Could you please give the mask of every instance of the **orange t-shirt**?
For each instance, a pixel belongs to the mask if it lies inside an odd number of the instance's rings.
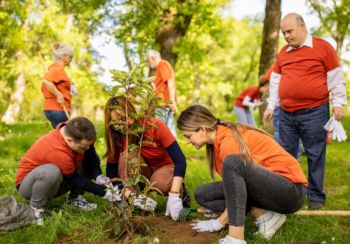
[[[311,48],[307,46],[287,52],[286,51],[289,46],[287,45],[283,47],[278,56],[273,72],[281,75],[278,92],[281,107],[284,111],[293,112],[303,109],[316,107],[324,104],[329,101],[329,93],[327,83],[327,72],[331,71],[339,67],[339,62],[334,48],[326,41],[320,38],[312,36],[313,47]]]
[[[252,99],[249,101],[254,102],[254,100],[256,100],[260,99],[262,97],[262,93],[259,93],[259,88],[256,86],[251,86],[247,88],[242,92],[240,93],[236,100],[234,104],[235,105],[238,107],[242,108],[249,109],[249,107],[243,105],[243,101],[246,96],[248,96]]]
[[[59,124],[56,129],[45,135],[36,141],[23,157],[19,166],[16,177],[16,187],[20,184],[24,177],[34,169],[42,165],[50,163],[55,165],[60,168],[63,175],[68,175],[73,173],[77,167],[81,164],[84,154],[75,152],[67,145],[63,137],[60,132],[60,128],[69,122],[65,122]],[[92,146],[93,144],[89,145]]]
[[[269,81],[270,81],[271,74],[274,68],[275,62],[264,75],[263,77]]]
[[[239,131],[248,148],[250,151],[253,161],[267,169],[272,171],[284,177],[293,183],[300,183],[307,186],[308,182],[297,160],[288,153],[272,138],[260,132],[239,127]],[[240,149],[231,129],[220,125],[216,129],[216,135],[213,153],[215,159],[216,169],[219,175],[222,176],[222,162],[229,154],[239,154]]]
[[[165,165],[175,165],[166,150],[166,148],[172,144],[176,140],[170,130],[163,121],[155,118],[150,118],[153,124],[157,125],[158,129],[154,127],[149,125],[151,122],[147,121],[145,126],[149,128],[144,134],[145,141],[151,141],[145,136],[148,136],[153,139],[153,143],[155,143],[156,147],[152,145],[145,143],[145,145],[141,150],[141,154],[149,166],[159,168]],[[118,163],[119,156],[121,152],[117,150],[113,159],[108,157],[107,161],[110,163]],[[123,152],[126,148],[126,142],[124,138],[123,143]]]
[[[169,96],[168,85],[167,81],[170,79],[174,79],[175,82],[175,80],[174,71],[171,65],[168,61],[164,60],[161,60],[158,65],[155,74],[156,78],[154,81],[155,86],[157,91],[158,90],[159,90],[165,93],[164,94],[160,92],[156,92],[156,97],[159,97],[165,100],[170,100]],[[159,103],[160,106],[167,106],[170,104],[164,103]],[[175,91],[175,102],[177,102],[176,88]]]
[[[69,79],[64,69],[64,68],[65,67],[58,63],[54,63],[47,69],[49,70],[45,75],[43,79],[44,79],[50,82],[54,83],[58,90],[62,94],[65,99],[65,103],[64,103],[68,111],[69,112],[70,112],[71,100],[70,88],[71,84]],[[56,96],[53,94],[42,84],[42,91],[45,99],[44,104],[44,110],[64,111],[64,109],[58,104]]]

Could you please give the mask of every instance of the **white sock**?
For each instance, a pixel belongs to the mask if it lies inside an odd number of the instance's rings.
[[[227,239],[231,242],[229,243],[236,244],[245,244],[247,243],[243,240],[239,240],[232,237],[228,235],[227,234],[226,239]]]
[[[272,219],[272,218],[274,214],[274,212],[272,211],[268,211],[268,212],[256,219],[258,220],[258,221],[262,223],[262,222],[266,222]]]

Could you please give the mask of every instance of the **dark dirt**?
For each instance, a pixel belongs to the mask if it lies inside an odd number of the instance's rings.
[[[190,225],[193,221],[189,221],[185,223],[177,221],[178,222],[173,221],[171,218],[163,216],[148,216],[141,220],[149,226],[153,233],[148,234],[145,228],[141,228],[135,236],[140,235],[140,234],[145,237],[148,237],[148,240],[153,242],[155,238],[159,238],[159,243],[189,243],[198,244],[217,243],[219,233],[210,233],[206,232],[202,233],[199,233],[193,230]],[[72,234],[62,233],[58,234],[59,241],[56,243],[65,244],[74,244],[87,243],[87,241],[84,237],[84,235],[88,235],[88,231],[86,231],[79,229],[74,229]],[[104,230],[108,230],[109,235],[108,240],[96,242],[93,244],[114,244],[117,237],[113,230],[113,226],[109,225],[110,226],[105,225]],[[127,237],[127,235],[123,235],[119,240],[124,241]],[[131,239],[128,243],[133,243]],[[146,239],[144,243],[147,243]]]

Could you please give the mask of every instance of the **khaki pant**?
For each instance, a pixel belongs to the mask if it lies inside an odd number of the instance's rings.
[[[158,168],[149,166],[145,167],[140,167],[140,173],[144,176],[149,180],[151,184],[155,182],[154,187],[158,188],[162,192],[164,196],[168,196],[168,194],[172,186],[173,181],[174,167],[173,165],[166,165]],[[120,154],[118,166],[119,178],[125,179],[124,178],[126,163],[126,156],[125,151]],[[136,158],[138,157],[138,151],[128,155],[128,159]],[[147,164],[141,154],[140,159],[140,163],[144,163]],[[127,187],[130,191],[135,191],[134,187]],[[180,196],[182,198],[183,189],[181,187]],[[143,188],[145,184],[140,184],[141,188]],[[127,172],[130,173],[131,169]]]

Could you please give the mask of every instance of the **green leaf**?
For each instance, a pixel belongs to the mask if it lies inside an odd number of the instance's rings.
[[[158,126],[157,125],[153,123],[150,123],[147,125],[152,126],[158,129]]]
[[[152,76],[152,77],[147,78],[142,81],[144,83],[150,82],[153,81],[157,78],[156,76]]]
[[[153,138],[149,137],[151,136],[145,135],[143,136],[148,139],[152,142],[153,140]]]
[[[117,236],[119,234],[120,230],[120,223],[116,223],[114,227],[114,232]]]
[[[109,215],[105,220],[105,222],[107,222],[115,218],[115,216],[113,215]]]
[[[140,181],[141,174],[139,173],[138,173],[135,178],[134,186],[135,185],[137,185]]]
[[[150,233],[151,233],[151,230],[149,226],[143,221],[142,220],[143,225],[144,225],[147,232]]]
[[[144,141],[144,143],[152,145],[155,147],[156,147],[156,144],[152,142],[146,141]]]
[[[125,122],[126,121],[118,120],[113,120],[109,122],[108,125],[108,126],[118,124]]]

